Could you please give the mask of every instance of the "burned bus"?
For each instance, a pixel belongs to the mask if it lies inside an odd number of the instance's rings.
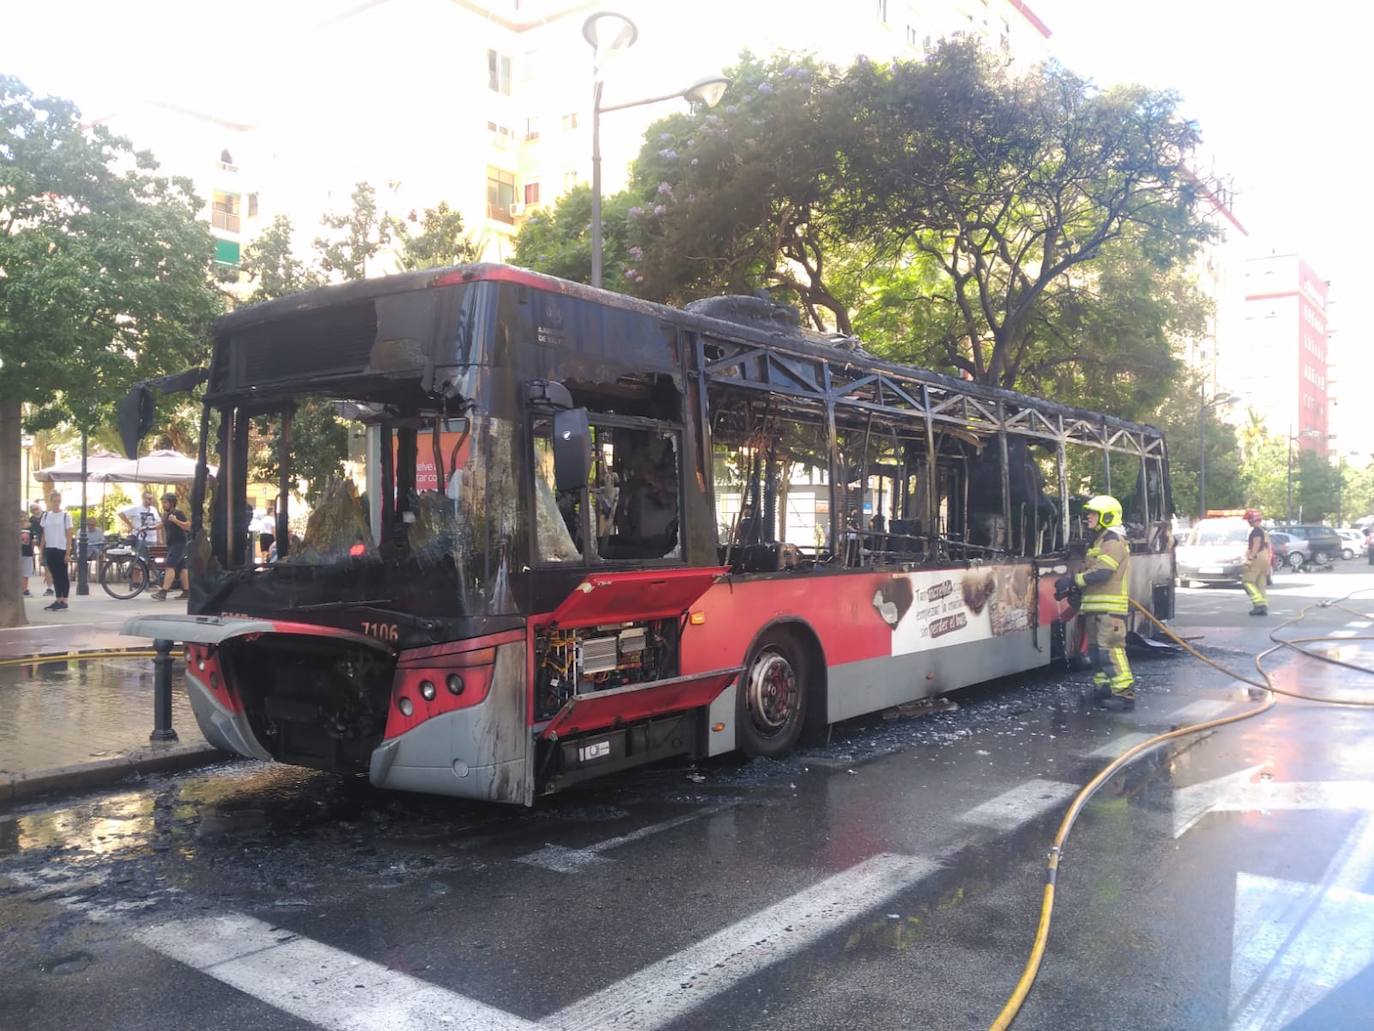
[[[678,310],[501,265],[474,265],[323,288],[239,310],[219,320],[204,388],[200,464],[193,495],[190,614],[132,619],[125,632],[186,642],[186,686],[205,739],[233,753],[368,777],[375,786],[521,804],[591,777],[674,756],[781,755],[841,720],[1069,658],[1080,648],[1072,611],[1053,598],[1053,579],[1082,556],[1081,500],[1106,491],[1122,497],[1132,549],[1131,595],[1162,619],[1172,615],[1174,581],[1168,460],[1161,433],[1142,425],[878,359],[856,342],[804,331],[791,310],[754,298],[710,298]],[[360,452],[352,476],[329,484],[295,537],[290,506],[299,461],[293,425],[322,418],[346,422]],[[249,538],[248,483],[266,462],[277,475],[275,552],[267,562]]]

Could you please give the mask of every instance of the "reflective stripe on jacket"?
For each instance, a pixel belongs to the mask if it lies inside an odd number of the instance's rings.
[[[1080,611],[1087,613],[1127,614],[1129,607],[1129,547],[1121,533],[1113,528],[1103,531],[1086,553],[1087,563],[1076,579],[1083,589]],[[1098,569],[1110,571],[1110,578],[1104,582],[1095,584],[1084,584],[1082,577],[1086,574]]]

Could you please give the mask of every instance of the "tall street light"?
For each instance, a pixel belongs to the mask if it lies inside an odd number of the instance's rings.
[[[1226,393],[1218,393],[1207,399],[1204,383],[1200,388],[1199,431],[1199,520],[1206,517],[1206,417],[1207,409],[1229,405],[1241,399],[1237,395]]]
[[[716,107],[730,81],[720,76],[704,78],[683,90],[659,96],[602,107],[603,69],[610,60],[633,45],[637,38],[637,27],[628,17],[611,12],[593,13],[583,24],[583,36],[594,50],[594,78],[592,116],[592,258],[591,285],[600,288],[603,284],[603,252],[601,162],[599,128],[600,114],[681,98],[708,108]]]
[[[1295,436],[1290,425],[1288,436],[1287,469],[1287,497],[1286,522],[1290,524],[1293,522],[1293,444],[1295,440],[1317,438],[1321,436],[1319,431],[1311,429],[1302,431]]]

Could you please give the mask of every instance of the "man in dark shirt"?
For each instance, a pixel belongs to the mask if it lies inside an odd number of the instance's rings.
[[[176,600],[185,600],[189,595],[189,586],[186,565],[187,542],[190,525],[185,515],[175,507],[177,499],[175,493],[166,493],[162,499],[164,539],[168,547],[164,563],[164,579],[162,588],[151,595],[155,600],[165,600],[179,573],[181,578],[182,590]]]

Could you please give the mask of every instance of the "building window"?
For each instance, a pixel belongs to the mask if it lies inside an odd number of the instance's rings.
[[[259,213],[259,196],[257,192],[248,194],[247,209],[247,217],[251,219],[257,217]]]
[[[490,219],[513,224],[514,220],[510,210],[515,201],[515,178],[514,173],[499,169],[489,167],[487,174],[487,214]]]
[[[578,183],[578,172],[574,169],[563,173],[563,191],[566,192],[575,188]]]
[[[487,127],[488,131],[500,138],[503,141],[507,141],[513,138],[514,134],[510,128],[492,121],[487,121]]]
[[[916,27],[908,24],[906,27],[906,37],[908,46],[915,47],[919,45],[920,40],[920,36]]]
[[[538,181],[527,183],[523,186],[524,204],[527,206],[538,204],[540,200],[540,185]]]
[[[525,138],[528,141],[533,141],[538,139],[540,134],[538,118],[531,116],[526,119]]]
[[[488,49],[488,67],[489,89],[504,95],[511,95],[511,60],[509,56],[503,55],[492,49]]]
[[[238,171],[230,152],[227,148],[221,151],[219,164],[221,169],[225,171],[234,172]]]
[[[240,232],[239,195],[214,190],[212,200],[212,227],[235,233]]]
[[[579,116],[577,112],[572,112],[562,116],[561,121],[562,128],[566,131],[576,130],[579,125]]]

